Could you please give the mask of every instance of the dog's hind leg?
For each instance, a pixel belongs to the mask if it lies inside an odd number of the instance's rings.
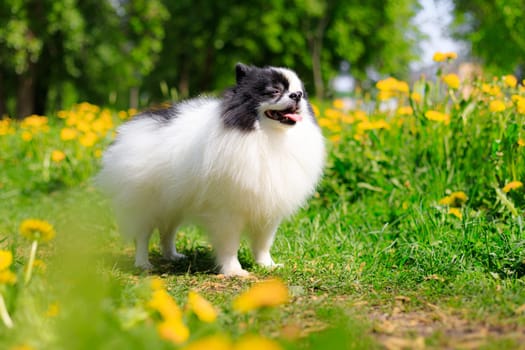
[[[131,215],[131,213],[122,211],[117,211],[117,222],[118,220],[120,230],[124,238],[133,239],[135,243],[135,266],[142,269],[149,270],[153,268],[153,266],[150,262],[148,257],[149,251],[149,242],[153,229],[150,223],[141,216],[137,215]]]
[[[160,243],[162,255],[164,259],[172,261],[176,261],[181,259],[186,258],[186,256],[177,252],[176,247],[174,241],[174,237],[176,233],[176,226],[171,226],[160,229]]]

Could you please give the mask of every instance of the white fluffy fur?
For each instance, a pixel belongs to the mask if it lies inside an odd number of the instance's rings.
[[[260,121],[255,131],[245,132],[224,126],[220,117],[220,99],[192,99],[180,105],[178,116],[164,125],[151,118],[138,118],[119,127],[117,141],[104,155],[103,168],[97,179],[98,184],[112,199],[120,229],[124,236],[136,242],[136,267],[152,268],[148,258],[148,243],[153,230],[158,227],[161,237],[161,248],[163,256],[168,259],[176,259],[182,256],[176,252],[173,241],[177,227],[186,223],[194,223],[203,226],[207,231],[215,252],[220,271],[226,275],[246,275],[237,258],[241,233],[246,232],[250,237],[256,262],[265,266],[274,266],[270,250],[279,223],[299,208],[312,193],[321,175],[324,159],[324,144],[319,128],[314,124],[303,98],[301,111],[304,119],[293,126],[287,126],[263,116],[264,109],[276,106],[261,106]],[[301,90],[300,81],[292,71],[281,69],[291,82],[290,91]]]

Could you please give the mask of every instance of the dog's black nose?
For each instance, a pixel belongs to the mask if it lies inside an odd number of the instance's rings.
[[[300,91],[295,91],[297,92],[293,92],[289,94],[289,98],[290,98],[295,101],[298,102],[299,102],[302,96],[302,92]]]

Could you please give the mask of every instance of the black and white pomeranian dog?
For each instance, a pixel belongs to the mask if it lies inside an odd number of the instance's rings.
[[[246,232],[250,239],[255,261],[262,266],[276,266],[269,252],[276,232],[281,221],[295,212],[313,192],[321,176],[324,163],[324,140],[306,96],[302,82],[293,71],[283,68],[270,67],[260,68],[237,63],[236,68],[236,85],[225,92],[221,98],[200,97],[176,104],[166,109],[143,112],[118,128],[117,138],[104,154],[103,167],[97,177],[98,186],[112,199],[118,225],[124,237],[136,240],[135,266],[147,269],[152,268],[148,255],[148,245],[153,229],[159,229],[162,254],[164,258],[174,260],[185,257],[176,251],[173,240],[178,226],[188,223],[200,225],[208,232],[221,273],[231,276],[245,276],[249,273],[242,268],[237,256],[242,232]]]

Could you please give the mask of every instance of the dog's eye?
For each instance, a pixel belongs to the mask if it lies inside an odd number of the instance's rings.
[[[282,94],[282,89],[281,89],[277,87],[271,87],[267,88],[267,90],[268,95],[270,95],[276,97]]]

